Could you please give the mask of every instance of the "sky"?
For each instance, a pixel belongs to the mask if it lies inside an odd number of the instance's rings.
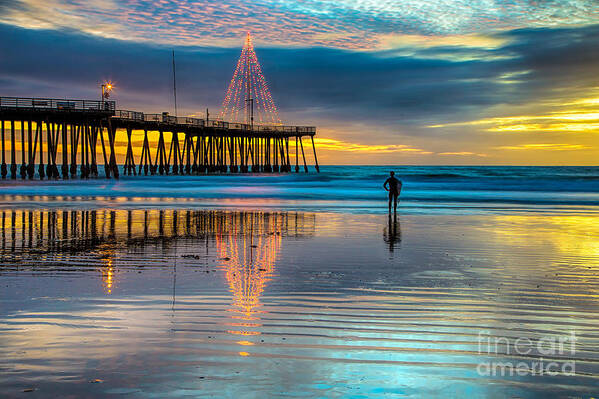
[[[599,150],[599,2],[592,0],[403,0],[292,0],[258,1],[126,0],[0,0],[0,96],[97,99],[102,81],[114,81],[117,108],[152,113],[173,110],[171,52],[175,50],[177,62],[177,90],[179,115],[203,116],[207,107],[214,116],[219,112],[247,31],[252,33],[255,50],[284,124],[316,126],[319,161],[324,164],[439,164],[598,165]]]

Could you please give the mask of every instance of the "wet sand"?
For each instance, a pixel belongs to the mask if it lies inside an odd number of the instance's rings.
[[[14,209],[1,212],[0,396],[5,397],[281,397],[523,397],[591,397],[599,392],[599,227],[596,216],[583,213],[518,212],[433,214],[421,213],[401,214],[395,219],[379,214],[364,214],[178,209],[141,210],[110,208],[71,209],[67,210]],[[519,373],[504,367],[507,363],[520,367]]]

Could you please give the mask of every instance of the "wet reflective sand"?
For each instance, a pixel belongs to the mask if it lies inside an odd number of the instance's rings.
[[[396,397],[528,397],[567,396],[591,397],[599,392],[599,227],[594,216],[557,213],[401,215],[394,219],[385,215],[173,209],[136,210],[95,208],[84,210],[15,209],[0,213],[0,343],[0,396],[5,397],[210,397]],[[519,373],[499,370],[507,364],[530,366]]]

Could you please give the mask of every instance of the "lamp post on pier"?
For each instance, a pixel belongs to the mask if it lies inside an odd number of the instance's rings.
[[[101,84],[101,100],[102,108],[105,109],[107,108],[107,103],[104,101],[110,97],[110,94],[113,88],[113,86],[111,82],[108,82]]]

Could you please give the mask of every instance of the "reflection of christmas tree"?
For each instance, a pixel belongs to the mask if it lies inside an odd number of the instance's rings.
[[[256,314],[260,305],[260,296],[263,292],[267,282],[273,274],[276,258],[281,246],[281,231],[282,219],[277,215],[268,217],[264,215],[252,214],[242,222],[233,220],[232,230],[225,236],[217,236],[217,249],[220,257],[228,260],[224,262],[225,276],[233,296],[233,308],[230,310],[236,313],[235,317],[244,320],[257,320]]]
[[[111,294],[114,282],[114,268],[112,264],[112,259],[107,257],[106,264],[101,270],[104,289],[107,294]]]
[[[250,124],[255,122],[259,124],[281,124],[278,113],[254,50],[252,40],[248,31],[242,51],[222,105],[220,119],[224,121],[246,123]]]

